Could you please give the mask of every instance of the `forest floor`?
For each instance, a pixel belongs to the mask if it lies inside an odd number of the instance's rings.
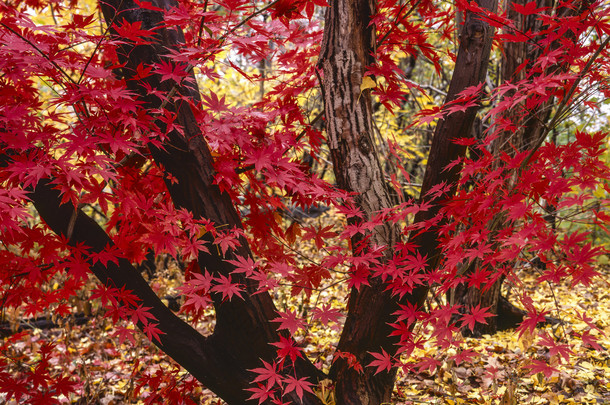
[[[443,364],[432,373],[400,373],[393,397],[393,404],[576,404],[610,404],[610,285],[610,270],[600,269],[601,275],[587,287],[580,285],[573,287],[567,284],[550,289],[542,285],[535,288],[533,282],[529,292],[534,301],[552,311],[552,315],[561,317],[564,324],[538,327],[537,332],[544,330],[555,336],[561,336],[564,342],[572,345],[574,353],[569,362],[555,365],[558,371],[546,379],[541,373],[531,375],[527,366],[533,358],[549,358],[548,351],[532,343],[532,336],[519,336],[514,329],[478,338],[464,338],[464,346],[479,354],[473,360],[456,365],[444,360],[445,355],[435,356]],[[126,341],[120,345],[114,336],[116,326],[102,317],[93,317],[87,324],[78,326],[68,324],[66,328],[45,330],[37,329],[24,334],[14,346],[14,353],[27,358],[38,350],[42,341],[52,341],[65,356],[57,360],[55,366],[70,375],[78,376],[83,383],[80,396],[71,398],[67,402],[110,405],[143,403],[146,397],[152,394],[150,387],[138,385],[143,372],[153,374],[158,371],[176,370],[174,365],[144,337],[136,334],[135,344]],[[338,333],[338,328],[310,330],[306,342],[301,341],[308,356],[324,368],[328,368]],[[208,391],[193,392],[193,398],[205,405],[223,404]],[[577,338],[586,331],[597,337],[600,346],[596,349]],[[595,330],[580,319],[572,316],[574,309],[585,313],[599,330]],[[202,333],[209,333],[213,327],[213,317],[199,324]],[[434,355],[436,347],[425,347],[419,355]],[[525,283],[532,276],[523,273]],[[175,371],[186,378],[186,373]]]
[[[480,355],[472,361],[463,363],[458,366],[445,362],[435,374],[412,374],[400,376],[395,393],[395,404],[501,404],[610,404],[610,283],[610,272],[607,267],[599,269],[601,275],[588,286],[564,284],[551,288],[544,284],[538,285],[532,274],[521,274],[522,280],[529,286],[528,293],[539,308],[550,310],[550,316],[560,318],[563,324],[538,326],[535,335],[545,331],[562,343],[569,344],[574,352],[569,362],[554,365],[559,370],[547,378],[541,373],[531,375],[527,367],[533,359],[549,359],[549,351],[533,342],[533,336],[520,335],[514,330],[503,331],[492,335],[485,335],[481,338],[464,338],[465,346]],[[580,336],[587,332],[595,336],[600,347],[595,348],[582,342]],[[588,316],[590,322],[600,330],[593,329],[580,318],[574,316],[575,310]]]

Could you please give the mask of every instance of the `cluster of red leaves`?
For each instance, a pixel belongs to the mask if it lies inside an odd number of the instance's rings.
[[[56,5],[53,11],[71,19],[59,27],[35,25],[26,7],[41,10],[47,3],[31,0],[18,7],[0,4],[0,72],[1,233],[0,266],[1,301],[4,308],[23,308],[26,316],[52,311],[59,315],[72,312],[68,299],[84,287],[91,266],[124,259],[140,264],[149,252],[180,258],[192,270],[199,252],[217,248],[224,253],[246,237],[257,260],[241,257],[233,261],[236,273],[256,282],[261,291],[275,290],[280,283],[292,284],[292,293],[310,296],[336,275],[337,269],[347,269],[343,282],[357,290],[378,276],[397,297],[404,297],[420,286],[432,287],[439,296],[461,283],[483,289],[504,275],[517,284],[512,268],[536,256],[547,265],[540,279],[555,282],[568,276],[575,282],[588,282],[595,274],[594,263],[603,250],[592,245],[585,231],[561,234],[549,228],[540,200],[564,212],[586,208],[591,191],[610,178],[608,168],[601,160],[606,134],[577,132],[571,142],[545,144],[533,153],[491,155],[486,148],[500,132],[519,128],[519,116],[553,97],[562,102],[603,79],[601,72],[586,65],[600,44],[595,39],[564,41],[567,30],[575,39],[588,32],[608,35],[607,11],[588,11],[570,18],[541,17],[542,29],[535,33],[519,33],[505,14],[491,15],[470,2],[459,2],[460,8],[483,15],[495,27],[505,29],[497,41],[524,41],[535,36],[546,49],[523,81],[498,86],[488,98],[500,100],[487,113],[498,122],[483,140],[465,141],[473,153],[463,161],[461,188],[436,217],[424,223],[409,223],[417,212],[430,209],[430,204],[410,201],[366,219],[344,191],[338,190],[304,163],[305,154],[321,162],[323,136],[301,104],[301,97],[313,94],[317,84],[315,63],[322,34],[316,14],[325,1],[282,0],[272,3],[269,22],[247,0],[212,1],[220,8],[186,2],[166,12],[166,27],[185,27],[185,47],[152,66],[139,66],[134,81],[158,74],[161,80],[186,85],[192,65],[207,79],[221,79],[207,62],[219,63],[251,80],[260,79],[245,66],[272,59],[275,68],[265,80],[275,84],[253,105],[227,105],[224,95],[204,90],[200,106],[190,99],[147,88],[163,101],[177,97],[193,105],[201,130],[215,156],[216,182],[240,208],[245,230],[223,229],[174,206],[165,187],[163,168],[154,165],[142,146],[147,144],[162,147],[168,131],[181,128],[170,110],[148,111],[125,87],[113,48],[122,43],[147,44],[156,32],[122,20],[114,22],[119,38],[93,27],[94,18]],[[399,108],[410,93],[404,87],[404,73],[394,55],[398,51],[430,60],[440,73],[442,59],[430,36],[431,28],[440,27],[440,41],[453,40],[455,11],[427,0],[411,6],[380,0],[379,13],[372,20],[379,38],[370,73],[385,80],[371,92],[389,111]],[[355,368],[374,367],[376,374],[395,366],[422,371],[436,369],[439,361],[429,356],[407,364],[400,360],[432,340],[443,350],[460,343],[456,331],[487,322],[489,308],[436,305],[428,311],[403,304],[392,325],[400,343],[399,356],[372,352],[372,362],[361,365],[346,353],[337,353]],[[50,179],[65,200],[85,209],[106,228],[116,246],[94,254],[85,246],[70,247],[65,237],[52,236],[28,204],[27,193],[42,179]],[[77,380],[47,371],[53,345],[42,345],[37,366],[17,375],[0,371],[0,390],[12,398],[43,402],[79,389]],[[252,398],[262,402],[270,398],[281,404],[281,392],[312,393],[312,383],[280,371],[303,354],[291,339],[282,337],[277,345],[278,360],[253,370]],[[431,272],[416,246],[398,242],[391,260],[384,260],[386,247],[366,243],[371,231],[384,223],[401,224],[404,236],[440,224],[443,254],[442,264]],[[224,300],[240,299],[244,288],[231,277],[190,271],[180,291],[186,298],[182,313],[199,318],[210,304],[209,294],[220,294]],[[148,338],[155,341],[162,332],[150,314],[128,290],[100,285],[89,297],[100,300],[112,320],[127,319],[141,326]],[[277,213],[290,207],[307,208],[320,205],[335,206],[348,220],[347,226],[287,226]],[[315,309],[310,322],[293,310],[280,311],[273,321],[292,334],[305,332],[312,322],[338,322],[340,311],[325,304]],[[459,99],[422,117],[421,123],[460,111],[480,102],[482,87],[465,90]],[[303,265],[291,247],[297,237],[313,240],[316,248],[327,253],[319,263]],[[523,297],[529,316],[519,329],[532,331],[545,312]],[[540,341],[568,362],[570,350],[543,334]],[[587,209],[598,226],[608,222],[602,203]],[[142,384],[154,388],[166,383],[163,372],[145,376]],[[462,277],[458,269],[473,260],[481,261],[476,272]],[[488,225],[500,215],[506,218],[506,226],[494,234]],[[117,333],[120,341],[133,341],[132,329],[123,328]],[[574,67],[566,72],[546,73],[553,63]],[[461,350],[451,358],[458,364],[473,354]],[[551,372],[550,365],[532,363],[532,372]],[[439,184],[428,194],[441,197],[449,185]],[[516,9],[524,16],[539,11],[530,4]],[[350,242],[354,236],[364,241],[352,253]],[[520,109],[512,121],[502,120],[506,112]],[[561,53],[549,45],[557,40],[562,42]],[[152,4],[141,1],[139,7],[155,9]],[[225,59],[218,56],[222,50],[231,50]],[[406,87],[424,91],[409,81]],[[582,338],[595,345],[592,335]]]
[[[58,396],[67,395],[74,391],[76,384],[69,376],[60,374],[53,370],[52,363],[57,354],[54,352],[55,346],[51,343],[42,342],[36,354],[37,360],[33,362],[31,358],[0,357],[0,385],[2,392],[6,397],[7,401],[13,398],[18,402],[25,400],[29,403],[38,405],[54,403]],[[16,334],[5,340],[0,347],[2,354],[12,350],[11,346],[20,340],[24,334]],[[18,363],[16,372],[7,372],[9,359]],[[10,367],[10,370],[15,370],[15,367]]]

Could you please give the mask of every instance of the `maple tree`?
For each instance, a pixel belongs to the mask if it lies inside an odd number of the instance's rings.
[[[193,402],[189,395],[198,381],[228,403],[328,403],[323,392],[331,381],[337,403],[372,404],[390,402],[397,369],[434,372],[441,363],[432,356],[415,357],[415,350],[432,343],[458,365],[475,354],[460,348],[461,333],[492,330],[498,326],[503,282],[520,289],[519,269],[542,262],[539,281],[587,283],[596,275],[595,262],[606,249],[593,243],[591,228],[606,229],[610,170],[604,161],[608,138],[602,127],[568,119],[573,110],[603,112],[596,98],[608,96],[608,8],[596,2],[515,1],[500,6],[493,0],[457,1],[455,7],[434,1],[346,0],[284,0],[257,2],[242,0],[102,0],[92,11],[75,11],[78,1],[1,2],[0,119],[1,299],[3,310],[19,310],[22,316],[71,315],[76,294],[99,302],[106,319],[130,322],[193,378],[185,379],[176,371],[146,375],[142,384],[161,392],[146,401]],[[15,373],[10,355],[0,357],[0,391],[9,399],[50,404],[81,390],[83,383],[50,367],[58,353],[51,341],[42,343],[36,365]],[[408,197],[404,185],[412,183],[408,156],[400,142],[377,133],[375,118],[379,110],[410,113],[402,130],[417,133],[424,127],[433,131],[418,197]],[[170,257],[183,264],[182,304],[179,314],[171,311],[137,267],[151,257]],[[439,75],[452,69],[443,101],[415,112],[405,107],[408,100],[428,95],[424,84],[415,82],[413,70],[424,58]],[[311,326],[343,325],[330,366],[322,371],[301,347]],[[538,334],[540,344],[547,347],[553,362],[534,358],[528,368],[550,378],[559,362],[569,361],[574,349],[547,333]],[[549,312],[521,293],[518,333],[530,337]],[[230,72],[261,86],[260,95],[246,101],[221,88]],[[323,208],[343,218],[335,224],[300,223],[291,213]],[[287,285],[292,296],[314,302],[310,317],[298,308],[279,307],[277,292]],[[349,288],[347,302],[316,303],[330,283]],[[322,260],[303,261],[296,242],[310,240]],[[213,307],[215,314],[213,333],[202,334],[195,325]],[[115,335],[122,342],[133,345],[135,330],[121,326]],[[585,224],[577,229],[556,226],[559,220]],[[53,24],[35,22],[38,14],[51,13]],[[319,169],[327,155],[332,162],[332,175]],[[595,335],[586,332],[581,341],[596,348]],[[503,60],[502,72],[488,70],[492,60]],[[593,332],[600,330],[584,313],[580,315]],[[5,340],[2,353],[20,337],[16,335]],[[91,289],[90,274],[99,280]]]

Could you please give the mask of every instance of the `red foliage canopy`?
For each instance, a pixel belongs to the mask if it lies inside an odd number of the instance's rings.
[[[484,305],[468,308],[439,300],[424,309],[407,300],[418,287],[439,298],[459,285],[485,290],[501,279],[519,286],[518,271],[535,259],[544,264],[539,281],[558,282],[565,278],[586,283],[595,275],[596,257],[606,252],[592,242],[590,227],[558,228],[547,219],[551,213],[607,230],[607,133],[597,124],[587,125],[579,116],[567,122],[571,110],[605,112],[595,100],[608,97],[610,19],[607,8],[574,0],[550,9],[537,2],[513,2],[510,10],[490,11],[474,1],[457,1],[459,13],[471,13],[496,30],[493,58],[501,58],[509,44],[522,43],[537,50],[535,59],[522,61],[514,77],[467,88],[446,104],[410,112],[403,129],[430,124],[456,114],[482,109],[486,125],[480,136],[455,139],[455,145],[469,150],[455,162],[445,162],[445,170],[462,169],[456,184],[434,183],[421,199],[406,198],[399,188],[400,203],[381,212],[366,212],[321,169],[327,153],[320,123],[318,86],[324,0],[278,0],[265,5],[248,0],[172,1],[100,1],[106,22],[72,2],[32,0],[0,3],[0,295],[3,313],[19,310],[26,317],[53,312],[59,316],[75,312],[71,298],[77,295],[101,302],[106,318],[129,321],[200,381],[225,398],[233,396],[230,377],[243,389],[233,401],[314,401],[313,388],[322,378],[291,336],[303,336],[314,326],[337,325],[348,308],[340,301],[318,303],[322,291],[338,283],[358,290],[378,281],[401,303],[391,319],[390,341],[398,344],[396,354],[380,349],[357,356],[340,350],[334,356],[361,373],[382,374],[397,368],[434,371],[438,361],[427,357],[408,362],[404,358],[430,340],[443,350],[461,342],[454,332],[486,323],[492,315]],[[376,86],[358,90],[398,115],[408,99],[423,100],[429,88],[407,77],[404,60],[427,60],[439,74],[456,58],[445,45],[454,41],[456,9],[442,2],[379,0],[370,21],[378,38],[368,71]],[[6,356],[0,356],[0,398],[47,404],[83,390],[83,382],[55,370],[49,362],[60,355],[51,342],[44,342],[31,366],[15,374]],[[206,338],[168,309],[135,268],[149,257],[169,256],[185,264],[181,318],[199,320],[213,305],[219,318],[214,334]],[[380,159],[388,162],[388,183],[401,187],[412,180],[398,142],[380,141]],[[312,302],[311,318],[301,311],[275,309],[271,296],[285,285]],[[193,384],[176,373],[148,376],[144,384],[170,387],[167,398],[180,398]],[[233,104],[227,83],[230,72],[265,88],[260,94]],[[318,207],[329,207],[343,220],[332,224],[300,224],[291,219]],[[434,266],[413,239],[431,229],[438,229],[439,258]],[[386,223],[400,230],[401,239],[392,246],[373,245],[370,235]],[[507,132],[530,131],[533,121],[542,122],[538,137],[524,148],[512,144]],[[531,332],[548,311],[523,298],[528,315],[519,330]],[[540,339],[559,358],[568,361],[572,350],[544,333]],[[322,259],[305,263],[295,245],[309,240]],[[551,375],[553,366],[535,359],[530,371]],[[536,29],[524,31],[517,21],[535,15]],[[120,341],[134,341],[132,328],[117,331]],[[468,350],[452,355],[457,364],[470,358]],[[54,15],[54,25],[43,25],[37,15]],[[15,334],[3,342],[2,353],[21,337]],[[416,213],[434,213],[424,220],[414,221]],[[97,276],[98,285],[91,291],[90,274]],[[230,331],[236,324],[243,328],[242,336]],[[508,144],[493,149],[498,139]],[[582,338],[595,346],[592,335]]]

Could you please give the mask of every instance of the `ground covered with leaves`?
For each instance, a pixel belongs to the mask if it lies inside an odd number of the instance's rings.
[[[436,403],[441,404],[604,404],[610,403],[610,320],[610,287],[608,283],[610,272],[608,268],[600,268],[600,277],[594,280],[590,286],[572,286],[567,283],[551,288],[547,285],[538,285],[533,274],[522,274],[524,281],[529,282],[528,291],[535,302],[551,311],[551,316],[560,318],[561,324],[540,326],[535,330],[535,334],[547,334],[557,337],[562,347],[572,346],[575,355],[568,359],[564,358],[560,347],[553,353],[532,343],[534,337],[526,333],[520,335],[514,329],[478,338],[464,338],[465,346],[478,354],[473,360],[459,364],[443,362],[442,368],[433,373],[402,375],[397,386],[396,404]],[[542,373],[532,373],[531,364],[536,359],[548,360],[558,369],[548,378]],[[582,343],[581,336],[590,333],[598,339],[598,345]],[[588,316],[587,322],[574,316],[575,310]],[[426,348],[433,355],[435,347]]]
[[[464,346],[477,353],[477,357],[459,364],[441,360],[442,366],[432,372],[400,374],[393,400],[395,404],[492,404],[530,403],[535,404],[599,404],[610,403],[610,328],[610,292],[608,268],[600,268],[601,275],[589,287],[564,285],[556,286],[551,290],[548,286],[531,287],[532,298],[557,314],[557,308],[563,323],[538,327],[536,333],[547,332],[560,338],[560,342],[572,344],[576,355],[566,362],[561,353],[553,353],[532,344],[532,336],[518,334],[513,329],[477,338],[464,338]],[[78,376],[83,383],[80,398],[66,398],[66,402],[111,404],[146,403],[167,388],[165,374],[174,374],[180,382],[193,384],[192,399],[203,404],[221,403],[210,393],[198,387],[193,380],[171,362],[143,336],[136,334],[135,340],[120,343],[116,337],[117,327],[101,316],[93,316],[87,324],[78,326],[66,322],[65,328],[44,330],[36,329],[11,336],[12,345],[5,347],[5,355],[13,360],[14,370],[33,366],[23,361],[29,359],[40,360],[46,345],[51,344],[64,355],[59,358],[53,358],[51,366],[71,376]],[[324,368],[328,368],[332,360],[333,344],[338,337],[340,325],[329,329],[310,329],[306,340],[301,341],[307,355]],[[548,378],[541,373],[532,374],[528,366],[532,359],[549,359],[554,356],[558,371]],[[598,339],[599,347],[581,343],[582,339],[575,339],[586,332],[594,334]],[[200,322],[201,331],[208,334],[213,327],[213,316]],[[140,385],[144,375],[157,376],[158,386]],[[329,289],[321,299],[335,300],[342,292]],[[588,323],[572,316],[574,309],[585,312],[590,319]],[[426,347],[419,355],[435,355],[435,347]],[[297,302],[295,308],[306,309],[307,303]],[[328,397],[331,404],[333,398],[320,388],[320,395]],[[172,292],[172,287],[164,286],[161,292]]]

